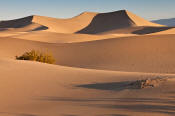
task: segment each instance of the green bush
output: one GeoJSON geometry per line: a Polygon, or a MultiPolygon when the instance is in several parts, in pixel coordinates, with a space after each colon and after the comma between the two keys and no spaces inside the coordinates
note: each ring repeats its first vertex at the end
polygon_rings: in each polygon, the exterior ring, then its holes
{"type": "Polygon", "coordinates": [[[55,62],[55,60],[51,54],[39,52],[40,51],[31,50],[30,52],[26,52],[21,56],[16,56],[16,59],[19,60],[28,60],[41,62],[45,63],[54,64],[55,62]]]}

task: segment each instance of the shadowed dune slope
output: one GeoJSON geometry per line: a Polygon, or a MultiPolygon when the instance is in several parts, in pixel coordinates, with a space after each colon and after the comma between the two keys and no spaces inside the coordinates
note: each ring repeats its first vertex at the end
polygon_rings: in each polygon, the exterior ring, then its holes
{"type": "Polygon", "coordinates": [[[34,22],[35,22],[48,27],[50,32],[51,31],[61,33],[73,33],[85,27],[90,23],[93,18],[97,13],[85,12],[75,17],[67,19],[60,19],[47,17],[41,16],[34,16],[33,21],[34,22]]]}
{"type": "Polygon", "coordinates": [[[19,19],[5,21],[1,21],[0,24],[0,28],[18,28],[23,27],[32,23],[33,17],[34,16],[30,16],[26,17],[19,19]]]}
{"type": "Polygon", "coordinates": [[[85,27],[90,23],[93,18],[97,13],[85,12],[75,17],[67,19],[60,19],[47,17],[43,16],[39,16],[35,15],[30,16],[19,19],[12,20],[6,21],[4,21],[0,22],[0,28],[22,28],[26,26],[34,23],[42,25],[43,27],[47,27],[48,29],[48,31],[50,31],[62,33],[73,33],[85,27]]]}
{"type": "Polygon", "coordinates": [[[144,18],[139,17],[134,14],[130,12],[125,10],[120,10],[122,11],[118,11],[109,13],[100,13],[95,16],[92,21],[88,26],[81,30],[76,33],[78,33],[95,34],[118,29],[130,27],[141,26],[161,26],[161,25],[153,23],[150,22],[143,19],[144,18]]]}
{"type": "Polygon", "coordinates": [[[175,27],[171,28],[173,29],[170,29],[163,31],[155,33],[152,34],[154,35],[167,34],[175,34],[175,27]]]}
{"type": "Polygon", "coordinates": [[[37,24],[41,26],[42,27],[35,28],[30,30],[46,30],[59,33],[76,33],[95,34],[100,33],[117,29],[130,27],[141,26],[163,26],[158,24],[157,24],[147,21],[142,18],[139,17],[128,11],[124,10],[120,10],[120,11],[105,13],[85,12],[79,15],[72,18],[66,19],[60,19],[34,15],[19,19],[6,21],[2,21],[0,22],[0,26],[1,30],[8,28],[23,28],[26,26],[33,24],[37,24]]]}
{"type": "Polygon", "coordinates": [[[175,114],[174,100],[175,96],[175,91],[174,87],[175,81],[175,35],[173,27],[172,28],[149,22],[125,10],[108,13],[101,13],[85,12],[75,17],[67,19],[59,19],[40,16],[31,16],[14,20],[0,22],[0,104],[0,116],[143,116],[169,116],[175,114]],[[55,65],[31,61],[17,60],[14,58],[32,50],[47,53],[52,53],[56,61],[55,65]],[[141,35],[143,34],[151,34],[149,35],[141,35]]]}
{"type": "Polygon", "coordinates": [[[175,35],[158,35],[152,36],[145,36],[127,37],[101,40],[97,41],[77,43],[63,44],[51,44],[33,41],[22,40],[18,39],[10,38],[1,38],[0,43],[1,57],[8,57],[13,58],[17,55],[20,55],[25,52],[32,49],[48,51],[51,51],[56,59],[56,64],[75,67],[88,68],[98,69],[113,70],[125,71],[148,72],[175,73],[174,65],[175,66],[174,58],[175,60],[175,47],[174,49],[175,38],[174,40],[175,35]]]}
{"type": "Polygon", "coordinates": [[[100,33],[98,34],[104,34],[102,35],[107,34],[135,34],[139,35],[150,34],[155,34],[153,33],[157,34],[155,33],[160,34],[158,33],[171,34],[169,33],[165,33],[167,32],[171,32],[169,31],[174,29],[174,27],[165,27],[161,26],[163,27],[153,26],[155,27],[149,26],[137,26],[135,27],[130,27],[119,29],[115,29],[113,30],[100,33]]]}
{"type": "Polygon", "coordinates": [[[31,31],[44,30],[49,28],[47,27],[34,22],[32,22],[33,18],[33,16],[27,16],[29,17],[25,17],[20,19],[11,20],[7,21],[0,21],[0,27],[2,31],[6,31],[14,29],[12,30],[14,31],[31,31]]]}

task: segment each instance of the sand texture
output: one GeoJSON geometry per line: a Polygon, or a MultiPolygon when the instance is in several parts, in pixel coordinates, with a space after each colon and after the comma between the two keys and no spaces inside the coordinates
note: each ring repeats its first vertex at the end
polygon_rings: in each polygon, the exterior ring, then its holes
{"type": "Polygon", "coordinates": [[[17,19],[0,22],[0,104],[0,116],[175,116],[174,100],[175,96],[175,88],[174,90],[175,81],[175,27],[169,27],[150,22],[126,10],[105,13],[85,12],[68,19],[61,19],[35,15],[17,19]],[[43,52],[51,52],[56,61],[55,64],[48,64],[34,61],[16,60],[14,56],[19,56],[26,52],[32,50],[37,50],[43,52]]]}

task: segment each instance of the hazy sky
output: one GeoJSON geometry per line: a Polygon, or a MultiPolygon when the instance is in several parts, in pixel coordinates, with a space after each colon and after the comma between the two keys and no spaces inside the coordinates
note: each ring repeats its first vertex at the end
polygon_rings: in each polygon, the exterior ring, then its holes
{"type": "Polygon", "coordinates": [[[142,17],[150,20],[154,19],[167,18],[171,18],[175,17],[175,0],[0,0],[0,20],[13,19],[35,14],[35,15],[50,16],[50,17],[65,18],[71,17],[79,14],[82,12],[86,11],[103,12],[109,12],[124,9],[128,10],[142,17]]]}

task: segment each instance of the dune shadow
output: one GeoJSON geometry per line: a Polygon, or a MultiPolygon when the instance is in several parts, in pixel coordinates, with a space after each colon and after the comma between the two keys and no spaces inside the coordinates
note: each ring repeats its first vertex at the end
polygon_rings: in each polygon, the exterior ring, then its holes
{"type": "Polygon", "coordinates": [[[19,114],[19,116],[36,116],[38,115],[28,114],[19,114]]]}
{"type": "Polygon", "coordinates": [[[131,86],[132,82],[130,81],[126,81],[124,82],[118,82],[104,83],[99,83],[91,84],[77,85],[76,87],[86,88],[91,89],[106,90],[111,90],[120,91],[126,89],[137,89],[131,86]]]}
{"type": "Polygon", "coordinates": [[[89,102],[119,102],[134,103],[144,103],[142,102],[149,103],[158,103],[171,104],[171,105],[175,104],[175,101],[171,99],[167,99],[155,98],[83,98],[85,99],[81,98],[69,98],[65,97],[49,96],[44,96],[42,97],[38,100],[51,101],[57,101],[72,102],[86,102],[84,103],[89,102]]]}
{"type": "Polygon", "coordinates": [[[161,84],[167,81],[167,78],[157,77],[150,79],[149,78],[147,79],[132,81],[125,81],[119,82],[103,83],[88,84],[78,85],[74,87],[77,87],[92,89],[105,90],[120,91],[126,89],[139,89],[152,88],[160,86],[161,84]]]}
{"type": "Polygon", "coordinates": [[[19,19],[4,21],[0,21],[0,28],[18,28],[23,27],[27,25],[32,24],[33,16],[29,16],[27,17],[26,17],[19,19]]]}
{"type": "Polygon", "coordinates": [[[118,109],[130,111],[146,113],[159,113],[171,115],[175,115],[175,105],[174,107],[175,103],[174,100],[170,99],[153,98],[118,98],[113,100],[115,101],[113,102],[117,102],[117,104],[116,105],[107,103],[105,104],[89,104],[86,106],[93,107],[107,108],[112,109],[118,109]]]}
{"type": "Polygon", "coordinates": [[[103,32],[112,30],[117,29],[126,28],[124,27],[128,27],[133,24],[131,23],[133,22],[130,22],[128,17],[125,11],[116,11],[118,12],[105,13],[101,13],[96,15],[88,26],[81,30],[75,33],[90,34],[95,34],[103,32]],[[119,12],[121,13],[116,13],[119,12]]]}
{"type": "MultiPolygon", "coordinates": [[[[94,107],[101,108],[114,109],[121,110],[125,111],[125,110],[134,112],[151,113],[159,113],[173,115],[175,114],[175,102],[173,99],[165,98],[144,98],[139,97],[137,98],[83,98],[66,98],[56,97],[46,96],[48,97],[43,97],[42,100],[44,100],[56,102],[63,102],[61,101],[68,102],[82,103],[78,105],[80,105],[86,107],[94,107]]],[[[106,115],[103,116],[129,116],[127,115],[113,114],[110,114],[106,115]]],[[[99,115],[102,116],[104,115],[99,115]]],[[[65,116],[67,116],[66,114],[65,116]]]]}
{"type": "Polygon", "coordinates": [[[134,29],[137,27],[141,27],[142,28],[138,30],[132,30],[134,31],[130,33],[136,34],[140,34],[140,35],[144,34],[148,34],[158,32],[167,30],[175,27],[171,27],[161,26],[160,27],[154,26],[135,26],[135,23],[132,21],[130,19],[126,11],[123,10],[119,11],[108,13],[101,13],[96,15],[92,20],[89,25],[82,29],[76,32],[76,33],[87,34],[98,34],[112,31],[116,31],[126,29],[125,31],[129,28],[130,31],[132,27],[134,29]]]}
{"type": "Polygon", "coordinates": [[[175,27],[144,27],[144,28],[131,32],[134,34],[140,34],[138,35],[147,34],[154,33],[164,31],[170,29],[175,28],[175,27]]]}
{"type": "Polygon", "coordinates": [[[7,28],[0,28],[0,31],[7,31],[9,29],[7,28]]]}
{"type": "Polygon", "coordinates": [[[4,112],[0,112],[0,114],[6,114],[18,116],[39,116],[37,115],[32,114],[20,113],[14,113],[4,112]]]}
{"type": "Polygon", "coordinates": [[[61,116],[77,116],[79,115],[67,114],[65,114],[63,115],[61,116]]]}
{"type": "MultiPolygon", "coordinates": [[[[99,115],[94,115],[97,116],[128,116],[130,115],[117,114],[103,114],[105,115],[101,114],[99,115]]],[[[61,116],[80,116],[78,115],[67,114],[65,114],[63,115],[61,116]]]]}
{"type": "Polygon", "coordinates": [[[103,115],[98,115],[101,116],[128,116],[130,115],[118,114],[107,114],[103,115]]]}
{"type": "MultiPolygon", "coordinates": [[[[27,16],[29,17],[19,18],[21,19],[10,20],[4,21],[0,21],[0,30],[2,31],[3,29],[3,31],[9,28],[21,28],[27,26],[34,23],[31,21],[33,20],[33,16],[27,16]]],[[[41,27],[36,28],[30,31],[35,31],[44,30],[48,29],[48,27],[44,26],[39,26],[41,27]]]]}
{"type": "Polygon", "coordinates": [[[119,114],[115,113],[117,114],[109,114],[99,115],[95,115],[98,116],[128,116],[130,115],[119,114]]]}
{"type": "Polygon", "coordinates": [[[35,31],[46,30],[49,28],[45,26],[41,26],[37,28],[36,28],[30,31],[35,31]]]}
{"type": "Polygon", "coordinates": [[[139,104],[133,105],[135,104],[121,105],[123,104],[118,105],[102,104],[97,104],[93,105],[88,105],[92,107],[95,106],[95,107],[108,108],[116,109],[127,110],[136,112],[149,113],[160,113],[172,115],[174,114],[175,116],[175,107],[170,105],[157,105],[143,104],[139,104]]]}

